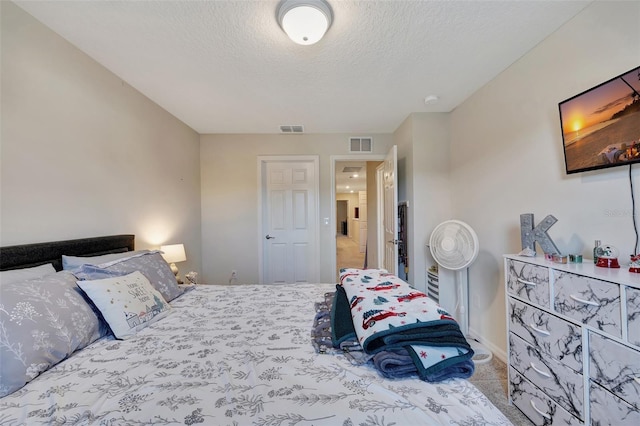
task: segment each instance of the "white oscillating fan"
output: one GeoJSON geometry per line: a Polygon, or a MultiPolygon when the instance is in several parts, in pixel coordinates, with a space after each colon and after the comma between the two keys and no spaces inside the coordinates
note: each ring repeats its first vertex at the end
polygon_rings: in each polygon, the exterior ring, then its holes
{"type": "Polygon", "coordinates": [[[474,230],[466,223],[458,220],[448,220],[438,225],[431,234],[429,246],[432,256],[439,266],[452,271],[456,271],[456,287],[457,299],[455,316],[458,320],[462,332],[468,339],[475,353],[473,360],[477,363],[482,363],[490,361],[492,357],[492,353],[484,348],[477,341],[468,338],[469,321],[466,307],[468,296],[468,268],[476,260],[479,250],[479,245],[477,236],[474,230]]]}

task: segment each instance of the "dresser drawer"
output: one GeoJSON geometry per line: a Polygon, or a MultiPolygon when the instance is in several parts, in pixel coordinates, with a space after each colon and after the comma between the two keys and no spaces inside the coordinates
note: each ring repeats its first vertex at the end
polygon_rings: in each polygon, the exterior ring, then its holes
{"type": "Polygon", "coordinates": [[[509,293],[520,297],[540,306],[550,308],[549,277],[549,272],[548,268],[509,259],[506,263],[507,267],[506,275],[507,283],[507,288],[509,293]]]}
{"type": "Polygon", "coordinates": [[[626,288],[627,296],[626,295],[627,304],[628,337],[628,341],[636,346],[640,346],[640,290],[638,289],[628,287],[626,288]]]}
{"type": "Polygon", "coordinates": [[[561,271],[556,271],[557,275],[554,281],[554,307],[555,311],[617,337],[622,337],[620,298],[620,292],[619,285],[612,283],[561,271]]]}
{"type": "Polygon", "coordinates": [[[593,332],[589,332],[589,360],[590,378],[594,381],[631,405],[635,405],[636,409],[640,409],[640,352],[599,335],[593,332]]]}
{"type": "Polygon", "coordinates": [[[513,404],[521,410],[534,424],[547,426],[554,425],[583,425],[583,423],[575,417],[570,414],[525,379],[512,368],[510,368],[509,376],[510,384],[510,396],[513,404]]]}
{"type": "Polygon", "coordinates": [[[576,371],[582,372],[582,328],[532,306],[510,297],[509,302],[509,310],[510,330],[532,345],[576,371]]]}
{"type": "Polygon", "coordinates": [[[616,397],[596,384],[591,383],[589,393],[591,416],[591,424],[603,426],[605,425],[616,426],[635,426],[640,425],[640,412],[624,401],[616,397]]]}
{"type": "Polygon", "coordinates": [[[578,418],[583,419],[584,397],[584,383],[582,374],[579,374],[540,352],[519,337],[511,333],[509,337],[510,341],[510,363],[512,367],[534,384],[556,403],[578,418]]]}

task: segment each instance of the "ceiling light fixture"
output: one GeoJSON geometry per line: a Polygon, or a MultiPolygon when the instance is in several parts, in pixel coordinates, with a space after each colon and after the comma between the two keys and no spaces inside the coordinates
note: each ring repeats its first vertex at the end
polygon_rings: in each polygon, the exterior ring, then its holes
{"type": "Polygon", "coordinates": [[[439,101],[439,97],[435,95],[430,95],[425,98],[424,103],[427,105],[429,105],[437,103],[439,101]]]}
{"type": "Polygon", "coordinates": [[[332,12],[328,3],[324,0],[283,0],[278,7],[277,15],[278,23],[285,32],[295,43],[303,45],[310,45],[319,41],[324,35],[332,23],[332,12]]]}

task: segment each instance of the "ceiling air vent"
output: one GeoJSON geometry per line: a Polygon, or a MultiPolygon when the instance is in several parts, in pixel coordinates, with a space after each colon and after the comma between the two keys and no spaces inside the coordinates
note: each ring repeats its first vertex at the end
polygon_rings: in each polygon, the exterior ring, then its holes
{"type": "Polygon", "coordinates": [[[349,140],[349,152],[355,152],[372,153],[372,137],[351,137],[349,140]]]}
{"type": "Polygon", "coordinates": [[[363,168],[361,167],[349,166],[345,166],[342,171],[344,173],[358,173],[363,168]]]}
{"type": "Polygon", "coordinates": [[[280,128],[280,132],[284,134],[299,134],[304,133],[304,127],[301,125],[281,125],[280,128]]]}

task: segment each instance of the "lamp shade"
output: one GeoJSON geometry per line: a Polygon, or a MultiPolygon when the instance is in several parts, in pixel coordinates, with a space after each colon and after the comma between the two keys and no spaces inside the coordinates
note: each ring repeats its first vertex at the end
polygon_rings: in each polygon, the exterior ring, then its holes
{"type": "Polygon", "coordinates": [[[331,9],[327,2],[323,0],[285,0],[280,4],[278,12],[278,20],[280,25],[287,35],[296,43],[303,45],[310,45],[319,41],[324,35],[332,22],[332,14],[331,9]]]}
{"type": "Polygon", "coordinates": [[[184,246],[183,244],[175,244],[171,245],[165,245],[161,246],[161,251],[163,251],[163,258],[169,263],[174,263],[186,261],[186,256],[184,246]]]}

